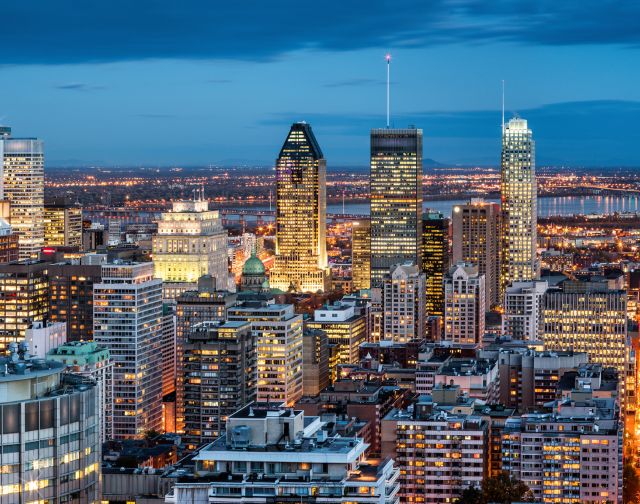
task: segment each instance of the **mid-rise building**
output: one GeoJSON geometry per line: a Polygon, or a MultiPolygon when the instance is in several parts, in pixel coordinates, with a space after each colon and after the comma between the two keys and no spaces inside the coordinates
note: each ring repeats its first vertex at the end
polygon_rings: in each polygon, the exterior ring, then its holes
{"type": "Polygon", "coordinates": [[[198,325],[192,328],[184,344],[182,371],[185,379],[180,382],[183,389],[180,396],[185,402],[179,409],[184,412],[184,429],[183,440],[188,448],[194,449],[204,443],[211,442],[223,435],[228,417],[254,400],[256,396],[256,343],[251,331],[251,325],[247,322],[211,322],[198,325]]]}
{"type": "Polygon", "coordinates": [[[95,387],[99,409],[99,425],[100,443],[112,438],[112,430],[113,382],[112,372],[113,364],[108,349],[100,346],[93,341],[73,341],[61,345],[50,350],[47,354],[47,359],[63,364],[68,372],[78,375],[91,378],[95,383],[95,387]]]}
{"type": "Polygon", "coordinates": [[[141,438],[150,430],[162,430],[162,280],[154,278],[153,263],[135,263],[119,261],[102,265],[101,282],[94,285],[94,341],[109,350],[114,363],[113,373],[114,397],[112,412],[113,423],[112,434],[115,439],[141,438]]]}
{"type": "Polygon", "coordinates": [[[4,264],[16,261],[19,259],[19,254],[18,235],[14,233],[11,227],[5,218],[0,217],[0,264],[4,264]]]}
{"type": "Polygon", "coordinates": [[[50,247],[60,246],[73,247],[79,249],[82,247],[82,207],[72,204],[68,199],[62,198],[45,203],[44,210],[44,242],[45,246],[50,247]]]}
{"type": "Polygon", "coordinates": [[[228,417],[225,435],[200,450],[194,458],[197,474],[203,479],[191,478],[187,481],[177,483],[164,502],[175,504],[190,502],[221,504],[231,501],[241,504],[272,501],[285,502],[324,502],[331,504],[356,502],[360,504],[398,504],[398,471],[391,460],[365,460],[367,445],[360,437],[329,436],[320,417],[306,417],[302,411],[284,408],[277,405],[254,403],[228,417]]]}
{"type": "Polygon", "coordinates": [[[422,183],[423,173],[422,158],[423,154],[422,141],[423,136],[421,128],[393,129],[371,129],[370,199],[371,231],[371,286],[378,288],[382,287],[384,277],[393,265],[409,261],[417,265],[422,264],[422,183]]]}
{"type": "Polygon", "coordinates": [[[371,283],[371,221],[367,219],[352,220],[352,242],[351,246],[352,272],[352,283],[353,291],[365,290],[370,289],[371,283]]]}
{"type": "Polygon", "coordinates": [[[501,259],[501,288],[503,292],[511,282],[530,281],[538,277],[538,268],[536,255],[537,239],[537,186],[535,172],[535,149],[531,131],[528,127],[526,119],[513,118],[503,127],[502,140],[501,175],[502,242],[501,259]]]}
{"type": "Polygon", "coordinates": [[[383,279],[383,303],[384,317],[383,322],[384,332],[383,336],[385,340],[390,340],[403,343],[411,340],[424,338],[426,329],[425,320],[425,289],[426,285],[425,276],[414,263],[406,263],[392,266],[383,279]]]}
{"type": "Polygon", "coordinates": [[[41,249],[44,245],[44,145],[42,141],[34,138],[12,138],[10,128],[3,128],[0,132],[0,166],[2,170],[2,184],[0,184],[0,199],[7,199],[10,203],[10,223],[14,232],[18,235],[20,259],[36,259],[41,249]]]}
{"type": "Polygon", "coordinates": [[[48,322],[35,321],[25,332],[25,341],[28,346],[30,354],[35,357],[43,359],[47,356],[48,352],[62,344],[66,343],[66,324],[63,322],[56,322],[46,321],[48,322]]]}
{"type": "Polygon", "coordinates": [[[153,238],[152,248],[155,276],[163,280],[163,294],[165,299],[174,299],[182,292],[196,289],[198,279],[204,275],[209,275],[215,279],[217,289],[226,290],[228,282],[227,233],[223,226],[218,210],[209,210],[209,202],[201,194],[193,200],[174,201],[172,211],[163,213],[158,225],[158,232],[153,238]]]}
{"type": "Polygon", "coordinates": [[[9,343],[24,339],[27,329],[31,327],[33,323],[45,321],[49,314],[49,284],[47,276],[48,262],[25,260],[6,264],[0,264],[0,350],[5,349],[9,343]]]}
{"type": "Polygon", "coordinates": [[[257,350],[257,401],[273,401],[290,405],[294,404],[303,394],[303,316],[295,314],[293,305],[253,303],[248,303],[243,306],[231,308],[227,311],[227,321],[250,321],[253,335],[256,340],[257,350]]]}
{"type": "Polygon", "coordinates": [[[0,365],[5,371],[0,376],[0,407],[3,419],[0,437],[0,465],[2,472],[0,501],[8,503],[19,503],[66,502],[74,504],[97,502],[101,500],[100,485],[100,462],[99,413],[100,403],[92,380],[86,380],[81,376],[64,373],[65,365],[54,361],[27,358],[26,347],[20,348],[14,342],[10,357],[0,357],[0,365]]]}
{"type": "Polygon", "coordinates": [[[329,345],[326,332],[318,329],[313,329],[305,328],[303,335],[303,391],[305,395],[312,396],[317,396],[324,389],[329,386],[330,380],[329,355],[329,345]]]}
{"type": "Polygon", "coordinates": [[[496,203],[485,202],[482,198],[472,198],[468,204],[454,206],[452,216],[452,258],[454,263],[461,262],[470,263],[478,267],[478,272],[485,276],[485,296],[487,308],[498,305],[500,300],[499,292],[500,280],[500,206],[496,203]]]}
{"type": "Polygon", "coordinates": [[[502,334],[510,337],[514,340],[531,341],[540,341],[542,337],[542,317],[544,296],[548,288],[547,281],[533,281],[525,282],[513,282],[505,289],[503,302],[504,310],[502,317],[502,334]]]}
{"type": "Polygon", "coordinates": [[[292,125],[276,162],[276,255],[274,265],[270,272],[270,283],[272,287],[283,291],[310,292],[324,291],[328,289],[329,283],[328,259],[326,249],[326,161],[310,125],[303,121],[292,125]]]}
{"type": "MultiPolygon", "coordinates": [[[[312,330],[321,330],[327,335],[328,343],[336,346],[337,358],[335,365],[344,364],[356,364],[359,358],[358,348],[366,339],[366,316],[362,314],[356,314],[355,306],[341,303],[336,303],[314,311],[313,320],[305,322],[305,327],[312,330]]],[[[330,372],[331,379],[336,380],[336,367],[331,367],[330,372]]]]}
{"type": "Polygon", "coordinates": [[[478,268],[467,263],[458,263],[449,270],[444,279],[445,304],[444,327],[444,340],[461,345],[479,345],[484,334],[486,305],[485,300],[485,276],[478,273],[478,268]]]}
{"type": "Polygon", "coordinates": [[[584,352],[588,353],[590,362],[599,363],[606,367],[614,367],[624,376],[628,341],[627,334],[627,296],[624,290],[611,287],[606,279],[599,280],[598,276],[582,280],[566,280],[557,287],[551,288],[544,295],[543,330],[543,341],[545,350],[584,352]]]}
{"type": "Polygon", "coordinates": [[[443,278],[449,267],[449,220],[439,213],[431,212],[424,215],[422,223],[422,270],[426,277],[426,313],[428,317],[444,317],[444,299],[443,278]]]}

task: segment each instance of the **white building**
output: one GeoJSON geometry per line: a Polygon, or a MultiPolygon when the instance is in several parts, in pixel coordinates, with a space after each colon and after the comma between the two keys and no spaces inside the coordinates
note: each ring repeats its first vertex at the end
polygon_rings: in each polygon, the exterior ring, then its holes
{"type": "Polygon", "coordinates": [[[478,345],[482,340],[485,327],[485,276],[478,274],[478,268],[467,263],[460,262],[451,268],[444,278],[445,311],[444,318],[444,340],[461,345],[478,345]]]}
{"type": "Polygon", "coordinates": [[[216,281],[216,288],[220,290],[227,289],[229,278],[227,251],[227,232],[222,226],[221,216],[217,210],[209,210],[209,204],[202,194],[192,200],[174,201],[172,211],[163,213],[158,225],[158,232],[153,238],[152,246],[155,275],[164,281],[164,299],[175,299],[181,292],[197,289],[197,279],[204,275],[211,275],[216,281]]]}
{"type": "Polygon", "coordinates": [[[0,128],[0,168],[2,172],[0,184],[0,199],[7,199],[11,202],[10,213],[10,222],[14,232],[18,235],[20,259],[30,259],[37,258],[39,252],[44,245],[44,145],[42,141],[34,138],[12,138],[10,128],[0,128]]]}
{"type": "Polygon", "coordinates": [[[30,328],[25,330],[25,340],[29,346],[29,350],[31,354],[39,358],[45,358],[49,351],[67,342],[67,327],[66,322],[53,322],[45,323],[41,321],[35,321],[30,328]]]}
{"type": "Polygon", "coordinates": [[[514,282],[506,288],[504,296],[504,312],[502,318],[502,335],[510,336],[513,340],[534,341],[542,340],[542,316],[544,295],[548,288],[548,283],[544,281],[530,281],[528,282],[514,282]]]}
{"type": "Polygon", "coordinates": [[[305,417],[303,411],[270,405],[254,403],[231,415],[227,421],[226,435],[203,448],[194,458],[197,474],[203,479],[177,483],[164,502],[175,504],[196,503],[220,504],[232,502],[242,504],[273,502],[322,502],[328,504],[345,504],[351,502],[361,504],[398,504],[399,474],[391,459],[367,461],[364,454],[368,446],[361,438],[351,437],[328,436],[319,417],[305,417]]]}
{"type": "Polygon", "coordinates": [[[162,354],[161,350],[162,312],[162,281],[153,277],[153,263],[118,262],[102,265],[102,282],[94,285],[94,341],[108,349],[114,362],[113,377],[114,385],[113,438],[141,438],[149,430],[162,430],[162,354]]]}
{"type": "Polygon", "coordinates": [[[409,263],[393,265],[383,279],[383,326],[384,330],[383,339],[391,340],[402,343],[415,339],[421,339],[425,337],[426,326],[425,321],[426,283],[425,276],[415,264],[409,263]]]}
{"type": "Polygon", "coordinates": [[[259,304],[255,306],[244,306],[227,309],[227,321],[247,321],[251,323],[252,332],[257,339],[257,401],[273,401],[290,405],[294,404],[303,394],[303,372],[302,368],[303,360],[303,316],[295,314],[293,305],[272,304],[268,305],[259,304]]]}

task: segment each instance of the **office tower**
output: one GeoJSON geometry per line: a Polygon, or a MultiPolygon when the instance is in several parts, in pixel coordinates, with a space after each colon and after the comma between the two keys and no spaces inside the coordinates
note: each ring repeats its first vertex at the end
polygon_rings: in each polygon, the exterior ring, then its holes
{"type": "Polygon", "coordinates": [[[352,275],[353,291],[364,290],[370,289],[371,283],[371,220],[360,219],[352,222],[352,275]]]}
{"type": "Polygon", "coordinates": [[[570,350],[589,353],[590,362],[600,363],[604,366],[616,368],[622,377],[625,372],[625,359],[627,348],[627,296],[625,291],[619,288],[613,288],[605,281],[596,277],[581,281],[566,280],[557,287],[549,288],[544,297],[543,325],[543,341],[545,350],[570,350]]]}
{"type": "Polygon", "coordinates": [[[316,396],[330,384],[329,363],[329,344],[326,332],[318,329],[309,329],[305,328],[303,334],[303,391],[305,396],[316,396]]]}
{"type": "Polygon", "coordinates": [[[361,437],[328,436],[326,423],[317,418],[306,418],[303,411],[283,408],[278,405],[254,403],[231,415],[227,420],[225,436],[202,448],[195,457],[197,477],[177,482],[165,502],[174,503],[191,502],[221,504],[231,500],[240,504],[248,504],[257,500],[285,502],[310,502],[376,504],[397,503],[398,483],[398,471],[390,460],[368,462],[364,456],[367,446],[361,437]]]}
{"type": "Polygon", "coordinates": [[[5,349],[9,343],[24,339],[26,330],[35,322],[44,322],[49,314],[49,283],[47,277],[47,269],[50,264],[42,261],[20,261],[7,264],[0,264],[0,350],[5,349]]]}
{"type": "Polygon", "coordinates": [[[42,141],[34,138],[12,138],[10,129],[4,127],[0,134],[0,164],[3,170],[0,188],[0,199],[6,198],[10,203],[10,222],[14,232],[18,235],[20,259],[35,259],[44,245],[44,149],[42,141]]]}
{"type": "Polygon", "coordinates": [[[99,486],[100,477],[99,404],[93,384],[71,374],[63,373],[65,366],[56,362],[33,359],[25,355],[25,349],[14,344],[11,357],[0,357],[0,366],[5,371],[0,377],[0,407],[3,419],[2,432],[2,451],[0,455],[2,503],[26,503],[59,502],[80,503],[99,502],[101,497],[99,486]]]}
{"type": "Polygon", "coordinates": [[[50,317],[52,321],[66,322],[67,341],[93,340],[93,289],[95,284],[101,282],[101,264],[87,264],[84,259],[80,261],[75,260],[64,262],[55,262],[48,266],[50,317]]]}
{"type": "Polygon", "coordinates": [[[246,321],[251,323],[252,333],[257,343],[257,401],[270,401],[292,405],[302,396],[303,392],[303,316],[295,314],[293,305],[252,303],[251,306],[241,306],[227,309],[227,321],[246,321]]]}
{"type": "Polygon", "coordinates": [[[461,262],[453,266],[444,278],[445,311],[444,320],[444,340],[461,345],[479,345],[483,338],[485,326],[485,276],[478,273],[478,268],[467,263],[461,262]]]}
{"type": "Polygon", "coordinates": [[[182,370],[183,360],[183,345],[192,328],[201,323],[213,321],[226,321],[227,310],[236,304],[237,295],[224,291],[215,291],[215,281],[212,277],[207,275],[197,280],[198,290],[185,291],[176,298],[176,431],[182,433],[184,426],[184,400],[181,396],[183,388],[181,382],[185,378],[182,370]]]}
{"type": "Polygon", "coordinates": [[[337,370],[335,366],[342,364],[356,364],[359,360],[358,347],[366,341],[366,316],[360,313],[356,314],[355,307],[347,304],[337,303],[333,305],[328,305],[320,309],[316,309],[313,314],[313,320],[305,323],[306,328],[314,330],[320,330],[326,333],[329,345],[336,345],[337,358],[330,370],[331,379],[335,381],[337,370]]]}
{"type": "Polygon", "coordinates": [[[270,283],[272,287],[285,291],[308,292],[326,291],[329,285],[328,264],[326,249],[326,161],[309,124],[302,122],[293,124],[276,161],[276,254],[275,263],[270,273],[270,283]]]}
{"type": "Polygon", "coordinates": [[[82,247],[82,208],[71,203],[68,198],[57,198],[50,202],[46,202],[44,208],[44,244],[48,247],[60,246],[75,247],[79,249],[82,247]]]}
{"type": "Polygon", "coordinates": [[[154,278],[152,263],[119,262],[102,265],[102,281],[94,285],[94,341],[109,350],[114,362],[113,376],[114,388],[113,421],[112,434],[115,439],[141,438],[150,430],[160,431],[162,427],[162,355],[161,351],[162,311],[162,280],[154,278]]]}
{"type": "Polygon", "coordinates": [[[201,193],[192,200],[174,201],[172,211],[163,213],[158,225],[158,233],[154,235],[152,245],[155,276],[163,280],[163,294],[165,299],[174,299],[182,292],[196,288],[198,278],[204,275],[211,275],[215,280],[217,289],[226,290],[228,282],[227,231],[223,228],[219,212],[215,210],[209,210],[209,204],[201,193]]]}
{"type": "Polygon", "coordinates": [[[14,233],[11,227],[4,218],[0,218],[0,265],[19,260],[19,252],[18,235],[14,233]]]}
{"type": "Polygon", "coordinates": [[[191,329],[184,344],[182,369],[184,374],[184,380],[180,382],[183,390],[180,395],[185,401],[181,408],[184,413],[184,432],[182,438],[189,449],[194,449],[204,443],[212,442],[223,434],[227,417],[256,399],[256,343],[251,331],[250,322],[229,322],[214,322],[199,324],[191,329]]]}
{"type": "Polygon", "coordinates": [[[406,263],[392,266],[383,279],[383,339],[403,343],[416,339],[424,339],[426,330],[425,319],[425,276],[414,263],[406,263]]]}
{"type": "Polygon", "coordinates": [[[488,309],[499,304],[500,268],[500,208],[498,204],[486,202],[480,198],[472,198],[468,204],[454,206],[452,217],[452,258],[454,263],[461,262],[466,262],[477,266],[479,273],[485,275],[485,297],[488,309]]]}
{"type": "Polygon", "coordinates": [[[407,129],[385,129],[372,129],[371,135],[370,197],[371,233],[371,287],[382,287],[383,279],[393,265],[409,261],[420,266],[422,260],[422,171],[422,130],[413,128],[407,129]]]}
{"type": "Polygon", "coordinates": [[[514,282],[505,290],[503,303],[504,311],[502,318],[502,334],[514,340],[533,341],[540,341],[542,336],[542,322],[543,300],[549,284],[545,281],[530,281],[528,282],[514,282]]]}
{"type": "Polygon", "coordinates": [[[173,305],[163,304],[162,315],[161,345],[162,361],[162,396],[164,397],[175,392],[176,386],[176,371],[177,367],[176,358],[176,317],[173,305]]]}
{"type": "Polygon", "coordinates": [[[575,390],[568,399],[554,401],[551,413],[543,414],[533,413],[507,419],[502,437],[502,452],[503,468],[509,475],[527,485],[537,502],[622,503],[622,435],[615,398],[598,398],[589,390],[575,390]]]}
{"type": "Polygon", "coordinates": [[[113,402],[113,385],[112,376],[113,362],[107,349],[92,341],[72,341],[64,344],[50,350],[45,358],[65,365],[67,371],[77,375],[89,377],[97,383],[95,388],[99,407],[99,425],[100,443],[112,438],[111,428],[112,424],[111,414],[113,402]]]}
{"type": "Polygon", "coordinates": [[[462,492],[471,486],[479,488],[488,471],[489,426],[486,419],[474,413],[474,400],[461,396],[457,386],[434,388],[432,396],[424,395],[413,406],[413,411],[398,409],[393,410],[382,420],[382,457],[392,457],[400,471],[400,502],[455,502],[462,492]]]}
{"type": "Polygon", "coordinates": [[[449,220],[443,217],[440,213],[430,212],[423,217],[422,226],[423,235],[422,270],[426,277],[426,314],[430,317],[434,316],[443,317],[444,313],[444,297],[443,282],[444,274],[449,270],[449,220]]]}
{"type": "Polygon", "coordinates": [[[537,188],[535,172],[535,151],[532,133],[524,119],[512,118],[503,129],[502,140],[501,181],[502,234],[501,271],[501,288],[503,292],[510,283],[517,281],[531,281],[538,276],[536,255],[537,229],[537,188]]]}

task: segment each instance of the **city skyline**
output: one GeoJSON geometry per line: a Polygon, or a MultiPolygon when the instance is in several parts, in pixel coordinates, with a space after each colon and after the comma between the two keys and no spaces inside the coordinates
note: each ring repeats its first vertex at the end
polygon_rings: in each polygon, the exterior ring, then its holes
{"type": "Polygon", "coordinates": [[[539,142],[539,164],[579,166],[640,166],[640,156],[634,148],[640,132],[618,126],[631,123],[640,107],[639,69],[629,64],[637,50],[637,34],[628,21],[637,17],[637,6],[599,4],[585,10],[577,2],[532,9],[510,5],[483,6],[471,1],[429,4],[402,2],[393,9],[356,3],[316,13],[321,30],[299,32],[306,12],[283,5],[254,7],[243,20],[248,36],[219,22],[240,15],[235,6],[218,7],[190,0],[178,9],[167,5],[156,11],[143,2],[123,18],[124,9],[86,5],[70,7],[63,2],[53,10],[46,2],[8,7],[6,35],[13,45],[0,59],[3,75],[0,122],[13,126],[16,136],[34,135],[47,141],[48,165],[113,165],[272,164],[282,129],[293,121],[306,120],[314,125],[330,166],[367,164],[367,131],[385,125],[385,52],[392,52],[391,127],[415,125],[425,131],[425,157],[447,164],[496,165],[499,157],[500,81],[506,80],[507,114],[517,113],[528,118],[539,142]],[[47,37],[56,39],[56,45],[41,44],[47,37]]]}

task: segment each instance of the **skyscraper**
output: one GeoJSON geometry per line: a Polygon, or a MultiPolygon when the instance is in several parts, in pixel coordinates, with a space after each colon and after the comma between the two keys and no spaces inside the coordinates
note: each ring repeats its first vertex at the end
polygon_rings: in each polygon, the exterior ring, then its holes
{"type": "Polygon", "coordinates": [[[422,223],[423,231],[422,269],[426,277],[426,313],[427,317],[437,316],[442,317],[444,313],[444,302],[443,277],[449,266],[449,247],[448,243],[449,231],[449,220],[444,218],[442,214],[435,212],[430,212],[424,216],[422,223]]]}
{"type": "Polygon", "coordinates": [[[37,258],[39,252],[44,245],[44,147],[42,141],[34,138],[12,138],[10,128],[0,128],[0,166],[2,170],[2,182],[0,186],[0,199],[7,198],[10,202],[10,223],[19,240],[19,253],[20,259],[30,259],[37,258]]]}
{"type": "Polygon", "coordinates": [[[153,263],[129,263],[120,261],[116,263],[102,265],[102,281],[94,285],[94,341],[108,349],[114,361],[113,376],[114,405],[112,410],[113,426],[112,431],[114,438],[141,438],[150,430],[162,430],[162,355],[161,351],[162,311],[162,281],[153,277],[153,263]]]}
{"type": "Polygon", "coordinates": [[[501,185],[502,225],[501,290],[502,294],[510,283],[517,281],[531,281],[537,277],[536,245],[537,237],[537,187],[535,173],[535,152],[532,131],[528,128],[526,119],[512,118],[504,128],[502,136],[501,185]]]}
{"type": "Polygon", "coordinates": [[[326,244],[326,161],[309,124],[302,122],[293,124],[276,161],[276,255],[274,267],[271,269],[270,286],[285,291],[310,292],[323,291],[328,288],[328,276],[326,244]]]}
{"type": "Polygon", "coordinates": [[[485,285],[487,309],[499,304],[500,266],[499,256],[500,216],[500,206],[496,203],[485,202],[482,198],[472,198],[468,204],[454,206],[452,217],[452,258],[454,263],[465,262],[477,265],[479,273],[485,275],[485,285]]]}
{"type": "Polygon", "coordinates": [[[385,275],[393,265],[409,261],[418,265],[422,264],[422,130],[413,128],[405,129],[390,129],[372,129],[371,135],[370,195],[371,233],[371,286],[380,288],[385,275]]]}
{"type": "Polygon", "coordinates": [[[356,291],[364,289],[369,289],[371,285],[371,225],[369,220],[361,219],[352,222],[352,274],[353,290],[356,291]]]}
{"type": "Polygon", "coordinates": [[[228,284],[227,231],[223,228],[219,212],[215,210],[209,210],[209,204],[201,193],[192,200],[174,201],[172,211],[163,213],[158,225],[158,232],[153,238],[153,259],[156,277],[163,279],[163,295],[165,299],[175,299],[180,293],[197,288],[197,280],[204,275],[211,275],[215,280],[217,290],[225,290],[228,284]]]}

